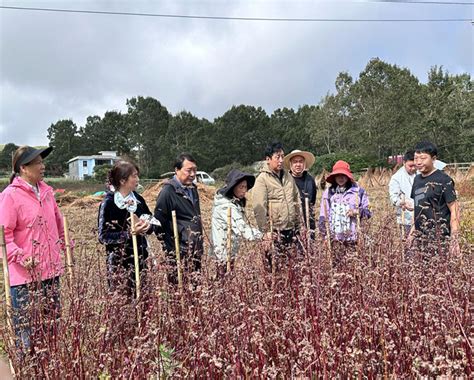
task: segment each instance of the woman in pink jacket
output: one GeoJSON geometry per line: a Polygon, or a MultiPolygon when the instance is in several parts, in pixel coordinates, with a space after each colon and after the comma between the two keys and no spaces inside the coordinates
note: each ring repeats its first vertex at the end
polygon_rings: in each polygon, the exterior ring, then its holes
{"type": "MultiPolygon", "coordinates": [[[[49,316],[57,317],[59,310],[59,277],[63,271],[60,254],[63,247],[63,238],[64,232],[61,214],[55,200],[52,188],[43,182],[45,167],[43,160],[51,151],[51,147],[44,149],[36,149],[28,146],[24,146],[17,149],[13,157],[13,172],[10,180],[10,184],[0,195],[0,225],[4,226],[14,317],[15,332],[25,346],[29,348],[30,342],[31,328],[28,307],[33,301],[32,292],[43,296],[46,303],[42,303],[40,309],[47,312],[49,316]]],[[[34,297],[36,303],[38,297],[34,297]]]]}

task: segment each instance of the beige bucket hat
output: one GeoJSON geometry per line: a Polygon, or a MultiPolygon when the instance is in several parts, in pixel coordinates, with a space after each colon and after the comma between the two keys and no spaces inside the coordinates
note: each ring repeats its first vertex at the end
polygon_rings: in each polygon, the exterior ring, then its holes
{"type": "Polygon", "coordinates": [[[289,170],[290,168],[290,162],[293,157],[298,156],[302,156],[305,160],[305,169],[308,170],[311,168],[315,161],[315,157],[312,153],[305,151],[297,150],[293,150],[293,151],[284,157],[284,164],[285,168],[289,170]]]}

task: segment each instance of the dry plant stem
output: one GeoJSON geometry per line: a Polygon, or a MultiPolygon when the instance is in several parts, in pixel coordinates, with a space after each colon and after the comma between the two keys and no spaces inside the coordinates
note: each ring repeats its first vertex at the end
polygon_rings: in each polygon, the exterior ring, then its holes
{"type": "Polygon", "coordinates": [[[140,279],[139,258],[138,253],[137,238],[135,232],[136,227],[135,220],[135,216],[133,212],[130,213],[131,218],[132,240],[133,247],[134,261],[135,274],[136,296],[137,300],[139,300],[140,296],[140,279]]]}
{"type": "MultiPolygon", "coordinates": [[[[0,224],[0,245],[2,256],[3,274],[4,278],[5,296],[6,306],[7,328],[9,332],[10,340],[10,345],[14,346],[14,340],[15,332],[13,328],[13,322],[11,313],[12,307],[12,303],[11,294],[9,273],[6,246],[5,239],[4,226],[0,224]]],[[[9,358],[9,364],[11,372],[15,377],[15,371],[10,356],[9,358]]]]}
{"type": "Polygon", "coordinates": [[[66,261],[68,276],[69,280],[72,281],[73,269],[72,257],[71,250],[69,235],[69,230],[68,221],[66,216],[63,216],[64,235],[66,252],[66,261]]]}
{"type": "Polygon", "coordinates": [[[179,235],[177,223],[176,211],[174,209],[172,212],[172,221],[174,238],[176,255],[177,274],[178,280],[178,289],[182,292],[183,287],[182,280],[182,270],[181,261],[180,248],[179,235]]]}
{"type": "Polygon", "coordinates": [[[272,285],[272,290],[275,286],[276,262],[275,247],[274,243],[273,234],[274,229],[273,222],[273,208],[272,203],[270,200],[268,206],[268,211],[271,241],[271,257],[272,285]]]}
{"type": "Polygon", "coordinates": [[[324,213],[326,232],[326,239],[327,243],[329,260],[332,269],[332,252],[331,245],[330,226],[329,217],[328,206],[328,202],[323,198],[322,200],[324,208],[324,213]]]}
{"type": "Polygon", "coordinates": [[[310,226],[310,217],[309,210],[310,212],[309,202],[309,198],[307,197],[305,197],[305,214],[306,218],[305,223],[306,221],[306,227],[309,232],[310,226]]]}
{"type": "Polygon", "coordinates": [[[231,269],[231,260],[232,240],[232,210],[230,206],[227,211],[227,273],[230,273],[231,269]]]}
{"type": "Polygon", "coordinates": [[[356,216],[356,227],[357,239],[357,243],[359,243],[360,233],[360,204],[359,193],[360,187],[358,187],[355,196],[356,213],[355,218],[356,216]]]}

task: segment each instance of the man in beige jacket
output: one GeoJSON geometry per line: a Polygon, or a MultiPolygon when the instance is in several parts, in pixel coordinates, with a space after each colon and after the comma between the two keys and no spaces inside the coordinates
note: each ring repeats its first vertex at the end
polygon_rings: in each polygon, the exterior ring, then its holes
{"type": "Polygon", "coordinates": [[[259,175],[256,180],[255,185],[252,191],[252,197],[254,213],[259,229],[263,232],[269,231],[271,218],[273,225],[273,230],[278,233],[277,240],[280,245],[288,245],[294,243],[297,237],[301,217],[300,210],[300,200],[299,191],[292,176],[287,171],[283,169],[284,153],[282,144],[278,142],[274,142],[267,146],[265,152],[265,163],[259,175]],[[271,205],[271,216],[270,213],[270,203],[271,205]]]}

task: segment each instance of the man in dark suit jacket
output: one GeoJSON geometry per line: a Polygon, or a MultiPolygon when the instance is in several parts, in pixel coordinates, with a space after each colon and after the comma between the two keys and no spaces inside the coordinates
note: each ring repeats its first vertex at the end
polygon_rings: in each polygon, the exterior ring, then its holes
{"type": "Polygon", "coordinates": [[[197,167],[196,162],[190,154],[182,153],[177,158],[174,165],[175,176],[166,182],[158,196],[154,214],[155,218],[161,222],[162,228],[162,233],[158,234],[158,238],[163,241],[163,245],[167,255],[168,263],[172,266],[173,270],[169,277],[169,282],[176,283],[177,279],[176,259],[172,218],[172,210],[176,211],[181,257],[186,271],[193,272],[201,271],[201,261],[203,250],[203,232],[199,199],[199,195],[194,181],[196,177],[197,167]]]}

